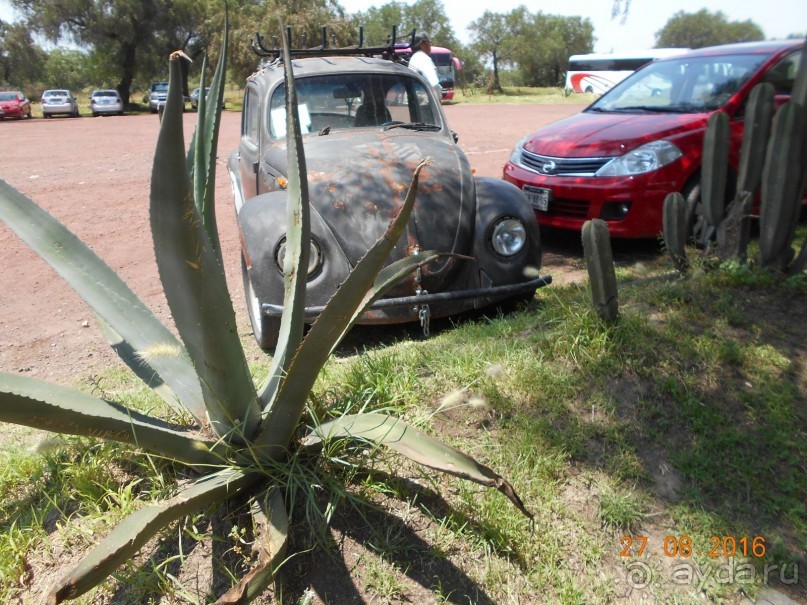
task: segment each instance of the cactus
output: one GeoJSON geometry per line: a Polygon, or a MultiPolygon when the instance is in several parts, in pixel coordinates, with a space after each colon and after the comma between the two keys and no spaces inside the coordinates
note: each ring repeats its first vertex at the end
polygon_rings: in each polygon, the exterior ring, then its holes
{"type": "Polygon", "coordinates": [[[663,236],[666,247],[677,270],[683,273],[687,268],[688,264],[685,247],[688,234],[687,221],[687,204],[682,194],[675,192],[666,196],[663,207],[663,236]]]}
{"type": "Polygon", "coordinates": [[[724,218],[725,208],[725,198],[730,136],[728,115],[724,112],[718,110],[709,118],[703,144],[703,158],[701,178],[701,196],[703,207],[703,213],[709,227],[716,228],[724,218]]]}
{"type": "Polygon", "coordinates": [[[775,91],[771,83],[761,83],[754,87],[749,97],[744,120],[744,128],[737,182],[737,192],[746,191],[755,194],[761,184],[762,173],[771,127],[774,110],[774,97],[775,91]]]}
{"type": "Polygon", "coordinates": [[[801,107],[796,103],[788,102],[777,112],[763,172],[762,201],[760,216],[760,261],[763,266],[786,270],[794,255],[792,244],[801,203],[803,178],[802,171],[802,159],[804,135],[804,120],[801,107]]]}
{"type": "Polygon", "coordinates": [[[593,303],[597,314],[606,321],[614,321],[618,315],[618,291],[608,228],[606,223],[600,219],[594,219],[585,222],[582,229],[582,241],[589,279],[593,303]]]}

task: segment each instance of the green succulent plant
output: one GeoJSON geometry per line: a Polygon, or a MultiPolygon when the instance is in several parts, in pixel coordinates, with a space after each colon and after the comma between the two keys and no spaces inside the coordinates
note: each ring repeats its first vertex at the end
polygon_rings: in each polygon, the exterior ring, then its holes
{"type": "Polygon", "coordinates": [[[363,311],[404,275],[440,255],[426,250],[383,268],[384,262],[404,229],[416,199],[419,173],[425,162],[416,169],[404,203],[385,234],[366,253],[303,338],[309,223],[307,181],[293,74],[285,38],[287,144],[289,163],[284,307],[278,344],[266,380],[258,386],[251,376],[236,328],[235,315],[225,279],[214,211],[215,160],[224,84],[227,31],[208,99],[200,96],[197,127],[186,153],[184,146],[179,52],[171,55],[169,93],[160,127],[151,180],[150,217],[158,270],[179,338],[175,337],[100,258],[48,213],[6,183],[0,180],[0,218],[72,286],[94,311],[106,335],[124,362],[174,409],[191,418],[185,426],[142,414],[116,403],[69,388],[0,372],[0,420],[58,432],[120,440],[190,467],[197,478],[164,501],[142,507],[125,519],[52,588],[48,603],[54,604],[79,596],[99,584],[170,523],[233,497],[249,503],[257,533],[258,561],[254,568],[224,595],[218,603],[248,602],[263,592],[271,582],[285,551],[289,520],[278,476],[295,450],[317,452],[325,440],[350,439],[385,446],[420,464],[500,490],[522,513],[531,517],[510,483],[489,468],[394,417],[377,413],[340,415],[306,430],[302,422],[310,390],[329,356],[363,311]]]}

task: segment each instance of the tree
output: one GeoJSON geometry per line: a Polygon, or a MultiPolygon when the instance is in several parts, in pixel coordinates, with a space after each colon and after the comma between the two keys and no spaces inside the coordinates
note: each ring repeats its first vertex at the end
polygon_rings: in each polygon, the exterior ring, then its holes
{"type": "Polygon", "coordinates": [[[562,86],[570,55],[592,52],[593,46],[593,26],[588,18],[544,14],[540,12],[535,15],[526,15],[519,35],[515,42],[516,47],[513,54],[518,70],[521,82],[528,86],[562,86]]]}
{"type": "Polygon", "coordinates": [[[42,74],[42,69],[45,59],[45,53],[39,46],[35,44],[28,29],[22,24],[16,23],[6,23],[0,20],[0,84],[16,88],[22,89],[27,85],[38,80],[42,74]]]}
{"type": "MultiPolygon", "coordinates": [[[[502,92],[499,75],[499,67],[512,62],[513,43],[514,35],[518,35],[509,28],[514,19],[508,20],[507,15],[486,10],[480,18],[472,22],[468,28],[472,33],[472,48],[482,59],[489,59],[493,69],[493,89],[498,92],[502,92]]],[[[515,11],[526,11],[523,6],[515,11]]]]}
{"type": "Polygon", "coordinates": [[[358,12],[352,16],[355,23],[364,27],[366,39],[372,44],[383,44],[389,36],[393,26],[397,26],[399,36],[407,36],[414,30],[426,31],[434,45],[450,48],[454,50],[461,46],[446,14],[443,3],[439,0],[419,0],[410,6],[395,0],[379,7],[372,7],[364,12],[358,12]]]}
{"type": "Polygon", "coordinates": [[[711,13],[706,9],[702,9],[696,13],[687,13],[680,11],[673,15],[661,30],[656,33],[656,47],[678,47],[697,48],[728,43],[758,40],[764,39],[764,33],[758,25],[749,20],[741,22],[730,22],[722,12],[711,13]]]}
{"type": "Polygon", "coordinates": [[[164,57],[174,50],[186,48],[193,39],[202,21],[202,5],[192,0],[75,0],[11,0],[26,19],[26,26],[54,43],[68,39],[104,58],[115,74],[116,86],[125,103],[129,102],[133,82],[141,66],[154,61],[154,57],[164,57]]]}
{"type": "Polygon", "coordinates": [[[65,88],[76,91],[92,85],[97,80],[93,77],[92,62],[88,54],[79,50],[54,48],[50,50],[45,61],[43,71],[43,80],[48,87],[65,88]]]}

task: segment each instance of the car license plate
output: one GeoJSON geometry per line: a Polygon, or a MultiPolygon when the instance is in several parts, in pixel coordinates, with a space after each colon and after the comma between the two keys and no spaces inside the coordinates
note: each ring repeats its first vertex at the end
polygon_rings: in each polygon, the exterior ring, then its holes
{"type": "Polygon", "coordinates": [[[546,212],[548,211],[552,193],[550,189],[541,188],[529,186],[524,186],[523,189],[524,193],[534,209],[539,211],[546,212]]]}

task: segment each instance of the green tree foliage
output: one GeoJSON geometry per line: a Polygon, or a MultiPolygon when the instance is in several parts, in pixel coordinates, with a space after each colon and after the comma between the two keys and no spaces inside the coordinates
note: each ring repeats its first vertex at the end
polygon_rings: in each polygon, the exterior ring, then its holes
{"type": "MultiPolygon", "coordinates": [[[[258,0],[237,0],[229,2],[230,12],[230,67],[229,80],[240,84],[257,69],[260,58],[250,49],[257,32],[265,37],[264,45],[272,46],[281,44],[279,25],[280,20],[292,29],[292,46],[316,46],[320,44],[323,25],[328,28],[328,45],[343,46],[358,43],[358,30],[354,23],[346,20],[344,11],[337,0],[295,0],[291,1],[271,0],[262,2],[258,0]]],[[[204,39],[210,41],[205,45],[213,50],[220,46],[220,33],[224,7],[221,3],[217,13],[212,12],[206,20],[202,33],[204,39]]]]}
{"type": "Polygon", "coordinates": [[[447,47],[453,50],[459,48],[460,44],[446,14],[443,3],[438,0],[420,0],[410,5],[395,0],[378,7],[371,7],[367,11],[355,13],[352,17],[354,22],[364,27],[366,40],[371,44],[383,44],[389,36],[393,26],[397,26],[399,35],[408,35],[414,30],[425,31],[429,35],[433,45],[447,47]]]}
{"type": "Polygon", "coordinates": [[[539,12],[535,15],[525,14],[520,36],[515,41],[516,47],[513,53],[514,62],[518,65],[519,84],[529,86],[563,86],[569,55],[593,52],[593,26],[588,18],[550,15],[539,12]]]}
{"type": "Polygon", "coordinates": [[[6,23],[0,20],[0,85],[13,88],[24,89],[40,79],[46,56],[43,50],[35,44],[28,29],[22,24],[14,23],[6,23]]]}
{"type": "Polygon", "coordinates": [[[195,38],[203,19],[203,4],[189,0],[174,0],[170,2],[159,0],[12,0],[12,4],[20,11],[26,20],[26,26],[54,43],[67,39],[92,51],[98,57],[102,57],[115,75],[115,85],[125,102],[129,102],[133,82],[140,69],[155,66],[158,57],[162,59],[173,50],[186,48],[195,38]]]}
{"type": "Polygon", "coordinates": [[[656,33],[656,47],[682,47],[697,48],[728,43],[761,40],[765,37],[761,28],[751,20],[730,22],[721,11],[713,13],[704,8],[696,13],[687,13],[680,11],[673,15],[661,30],[656,33]]]}
{"type": "Polygon", "coordinates": [[[591,52],[593,45],[593,26],[588,18],[545,14],[541,12],[532,15],[523,5],[504,15],[487,11],[469,26],[472,31],[472,49],[493,68],[493,89],[501,92],[499,69],[515,65],[518,84],[530,86],[558,86],[562,84],[569,56],[573,54],[591,52]]]}
{"type": "Polygon", "coordinates": [[[507,15],[486,10],[480,18],[472,22],[469,26],[472,41],[471,48],[479,57],[488,62],[492,66],[493,72],[492,87],[494,91],[502,92],[499,74],[499,69],[512,64],[516,38],[520,33],[518,28],[520,24],[516,15],[521,15],[527,11],[524,7],[520,7],[507,15]]]}
{"type": "Polygon", "coordinates": [[[55,48],[50,50],[47,54],[43,69],[43,85],[50,88],[67,88],[74,92],[94,85],[98,80],[94,77],[90,57],[87,53],[79,50],[55,48]]]}

